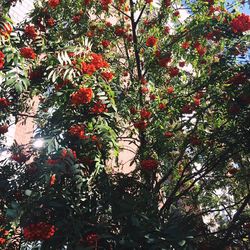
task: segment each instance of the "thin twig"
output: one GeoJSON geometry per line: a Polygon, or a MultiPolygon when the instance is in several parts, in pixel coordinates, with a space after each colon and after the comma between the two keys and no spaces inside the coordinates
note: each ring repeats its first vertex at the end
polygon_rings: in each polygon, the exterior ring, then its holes
{"type": "Polygon", "coordinates": [[[115,6],[112,4],[110,5],[119,12],[121,13],[130,19],[131,19],[131,17],[120,9],[115,6]]]}

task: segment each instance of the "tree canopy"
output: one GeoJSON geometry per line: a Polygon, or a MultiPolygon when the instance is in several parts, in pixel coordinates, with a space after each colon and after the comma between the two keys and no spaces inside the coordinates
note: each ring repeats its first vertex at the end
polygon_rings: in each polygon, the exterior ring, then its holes
{"type": "Polygon", "coordinates": [[[0,176],[0,244],[6,249],[67,249],[224,249],[231,247],[238,249],[249,249],[250,217],[249,213],[250,189],[250,97],[248,49],[249,41],[250,16],[239,12],[242,1],[236,1],[232,4],[222,0],[171,1],[133,0],[61,0],[35,1],[31,15],[19,25],[14,25],[8,14],[10,6],[18,1],[3,0],[0,24],[0,135],[2,148],[5,149],[5,136],[11,124],[30,116],[29,112],[31,100],[39,97],[39,108],[32,116],[36,124],[33,141],[40,138],[45,142],[42,148],[34,148],[32,142],[28,145],[14,145],[6,149],[12,154],[1,161],[0,176]],[[127,172],[122,171],[120,156],[127,150],[132,151],[132,159],[128,159],[127,172]],[[123,147],[122,142],[128,142],[129,148],[123,147]]]}

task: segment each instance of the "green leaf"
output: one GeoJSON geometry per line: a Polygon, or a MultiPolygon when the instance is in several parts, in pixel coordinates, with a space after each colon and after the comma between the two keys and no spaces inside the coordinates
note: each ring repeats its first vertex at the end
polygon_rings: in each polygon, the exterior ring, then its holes
{"type": "Polygon", "coordinates": [[[183,240],[179,242],[178,241],[178,245],[182,247],[187,243],[185,242],[187,241],[183,240]]]}
{"type": "Polygon", "coordinates": [[[8,208],[6,211],[6,216],[12,219],[16,219],[18,217],[18,213],[16,209],[14,209],[8,208]]]}

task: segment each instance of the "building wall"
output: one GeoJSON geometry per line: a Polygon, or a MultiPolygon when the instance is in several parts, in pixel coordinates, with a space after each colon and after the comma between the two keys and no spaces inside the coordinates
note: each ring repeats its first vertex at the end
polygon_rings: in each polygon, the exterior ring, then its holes
{"type": "MultiPolygon", "coordinates": [[[[25,116],[21,117],[21,115],[18,124],[13,124],[9,127],[9,131],[6,135],[5,147],[8,148],[13,144],[14,140],[20,145],[24,145],[30,142],[33,134],[34,127],[34,123],[32,118],[23,119],[25,118],[25,116]]],[[[29,12],[33,7],[33,0],[23,0],[22,3],[18,2],[15,6],[11,7],[9,12],[10,16],[14,23],[14,25],[19,23],[23,21],[27,16],[29,12]]],[[[36,98],[30,103],[31,105],[31,110],[28,115],[34,115],[36,111],[38,104],[38,98],[36,98]]],[[[0,154],[0,159],[7,158],[5,157],[9,156],[8,152],[3,149],[1,155],[0,154]]],[[[14,119],[10,118],[12,124],[13,123],[14,123],[14,119]]]]}

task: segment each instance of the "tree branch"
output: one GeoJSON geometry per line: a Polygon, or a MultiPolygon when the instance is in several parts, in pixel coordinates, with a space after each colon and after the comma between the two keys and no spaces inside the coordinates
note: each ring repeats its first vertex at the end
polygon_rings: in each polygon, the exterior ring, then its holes
{"type": "Polygon", "coordinates": [[[112,4],[110,5],[119,12],[121,13],[130,19],[131,19],[131,17],[123,11],[112,4]]]}
{"type": "Polygon", "coordinates": [[[142,9],[139,15],[137,20],[135,22],[136,27],[137,26],[144,11],[146,7],[146,4],[145,4],[142,9]]]}
{"type": "Polygon", "coordinates": [[[228,241],[231,234],[233,230],[233,228],[235,224],[244,210],[248,204],[250,200],[250,193],[248,193],[248,194],[244,200],[242,204],[234,215],[230,223],[226,234],[223,241],[226,242],[228,241]]]}

